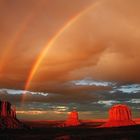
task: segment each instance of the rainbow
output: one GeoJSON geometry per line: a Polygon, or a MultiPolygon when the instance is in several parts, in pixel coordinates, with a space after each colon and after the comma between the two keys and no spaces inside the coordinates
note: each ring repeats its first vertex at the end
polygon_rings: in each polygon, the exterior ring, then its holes
{"type": "MultiPolygon", "coordinates": [[[[24,91],[25,90],[26,92],[29,88],[32,81],[40,66],[48,51],[50,47],[52,47],[58,38],[69,28],[81,17],[93,8],[97,6],[100,3],[98,2],[97,4],[97,2],[93,4],[92,5],[85,9],[81,12],[76,15],[72,18],[57,32],[56,33],[50,40],[50,41],[46,43],[44,48],[39,55],[36,61],[33,65],[30,72],[26,82],[25,85],[24,91]]],[[[23,102],[26,94],[24,92],[22,99],[23,102]]]]}
{"type": "Polygon", "coordinates": [[[20,26],[19,24],[19,28],[14,34],[11,38],[7,45],[5,47],[5,51],[4,49],[0,57],[0,72],[4,71],[5,66],[7,61],[8,61],[8,57],[9,55],[16,46],[21,38],[22,38],[23,35],[26,31],[28,26],[32,21],[33,17],[34,19],[35,13],[36,13],[38,8],[40,8],[39,6],[44,5],[41,3],[40,4],[38,7],[38,5],[31,9],[28,15],[23,18],[23,21],[22,19],[20,26]]]}
{"type": "Polygon", "coordinates": [[[8,60],[9,53],[10,53],[17,44],[19,40],[19,38],[21,38],[23,34],[24,33],[27,26],[32,16],[27,16],[23,21],[19,28],[19,29],[13,36],[6,47],[6,49],[5,49],[0,57],[0,61],[1,59],[0,64],[0,72],[2,72],[6,63],[8,60]]]}

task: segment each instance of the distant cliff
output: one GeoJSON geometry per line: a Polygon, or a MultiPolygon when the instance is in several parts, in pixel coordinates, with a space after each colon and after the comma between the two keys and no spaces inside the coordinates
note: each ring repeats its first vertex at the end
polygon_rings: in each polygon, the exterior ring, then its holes
{"type": "Polygon", "coordinates": [[[12,128],[16,129],[19,128],[23,128],[25,127],[23,123],[18,120],[16,116],[16,108],[11,106],[11,104],[7,101],[0,101],[0,127],[1,129],[8,128],[12,129],[12,128]]]}

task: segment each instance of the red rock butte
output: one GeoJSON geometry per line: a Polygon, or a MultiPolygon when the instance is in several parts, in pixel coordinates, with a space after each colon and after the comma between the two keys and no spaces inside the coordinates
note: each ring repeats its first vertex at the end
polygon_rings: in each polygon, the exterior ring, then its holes
{"type": "Polygon", "coordinates": [[[126,105],[118,104],[119,105],[114,105],[109,111],[109,118],[108,122],[107,122],[100,127],[116,127],[125,126],[134,125],[136,124],[132,119],[131,109],[127,106],[126,105]]]}
{"type": "Polygon", "coordinates": [[[16,117],[16,111],[15,107],[12,107],[10,103],[7,101],[0,101],[0,128],[22,128],[23,126],[23,125],[16,117]]]}
{"type": "Polygon", "coordinates": [[[75,110],[74,110],[71,112],[70,113],[68,116],[68,118],[65,123],[64,126],[76,126],[80,125],[79,117],[78,116],[78,112],[75,110]]]}

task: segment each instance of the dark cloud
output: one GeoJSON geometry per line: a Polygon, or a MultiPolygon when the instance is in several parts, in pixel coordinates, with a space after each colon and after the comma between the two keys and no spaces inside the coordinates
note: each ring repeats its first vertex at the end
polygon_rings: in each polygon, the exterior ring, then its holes
{"type": "MultiPolygon", "coordinates": [[[[89,102],[84,102],[80,100],[79,96],[75,96],[75,99],[71,98],[74,96],[67,96],[55,94],[51,94],[51,93],[46,96],[41,95],[37,94],[33,94],[29,92],[26,94],[26,98],[25,102],[20,103],[22,95],[21,91],[15,90],[16,91],[12,90],[6,89],[0,93],[1,100],[6,100],[11,101],[12,105],[16,105],[17,109],[17,114],[19,118],[24,119],[52,119],[59,120],[66,119],[67,115],[68,112],[72,110],[73,107],[76,107],[79,112],[80,116],[81,119],[106,118],[107,116],[107,112],[110,107],[115,104],[121,103],[129,105],[132,108],[133,112],[133,116],[136,117],[139,115],[140,95],[140,93],[131,94],[123,93],[114,93],[110,94],[106,92],[104,92],[92,93],[95,98],[96,95],[96,99],[93,99],[87,101],[89,102]],[[72,100],[71,101],[71,102],[68,101],[72,100]]],[[[85,98],[86,101],[87,99],[85,96],[79,95],[83,97],[81,99],[85,98]]]]}

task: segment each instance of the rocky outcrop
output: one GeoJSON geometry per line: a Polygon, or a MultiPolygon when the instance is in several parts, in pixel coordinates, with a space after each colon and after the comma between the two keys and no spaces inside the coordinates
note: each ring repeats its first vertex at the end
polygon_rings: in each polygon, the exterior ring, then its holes
{"type": "Polygon", "coordinates": [[[135,123],[132,119],[131,109],[127,106],[126,105],[118,104],[119,105],[114,105],[109,111],[109,118],[108,122],[101,126],[102,127],[117,127],[124,126],[135,125],[135,123]]]}
{"type": "Polygon", "coordinates": [[[74,110],[71,112],[70,113],[68,116],[68,118],[64,124],[64,125],[68,127],[69,126],[76,126],[80,125],[79,117],[78,116],[78,112],[75,110],[74,110]]]}
{"type": "Polygon", "coordinates": [[[0,128],[23,128],[23,126],[24,126],[22,122],[19,121],[16,117],[16,111],[15,107],[12,107],[10,103],[7,101],[0,101],[0,128]]]}

